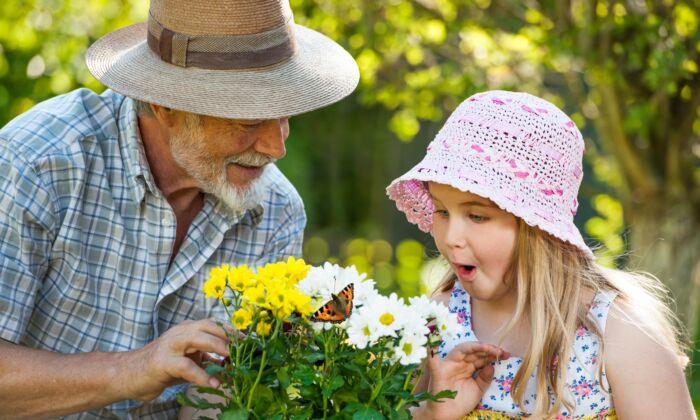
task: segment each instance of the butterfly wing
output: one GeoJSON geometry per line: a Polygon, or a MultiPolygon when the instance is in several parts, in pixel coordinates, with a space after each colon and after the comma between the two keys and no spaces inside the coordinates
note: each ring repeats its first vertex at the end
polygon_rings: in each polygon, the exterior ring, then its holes
{"type": "Polygon", "coordinates": [[[337,295],[333,294],[331,300],[327,302],[310,317],[310,320],[316,322],[322,322],[339,323],[345,321],[350,315],[352,311],[354,291],[354,286],[352,283],[347,286],[337,295]]]}
{"type": "Polygon", "coordinates": [[[343,313],[337,310],[337,306],[333,300],[326,303],[311,316],[309,320],[316,322],[324,322],[339,323],[344,321],[346,317],[343,313]]]}
{"type": "Polygon", "coordinates": [[[350,283],[342,290],[337,297],[340,304],[343,312],[346,318],[350,316],[352,312],[353,306],[354,288],[354,284],[350,283]]]}

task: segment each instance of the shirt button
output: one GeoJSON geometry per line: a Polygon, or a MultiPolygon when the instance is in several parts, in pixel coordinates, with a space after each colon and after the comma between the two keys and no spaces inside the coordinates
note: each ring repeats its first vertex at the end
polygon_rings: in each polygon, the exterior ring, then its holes
{"type": "Polygon", "coordinates": [[[171,218],[168,216],[164,216],[161,221],[163,225],[170,225],[171,223],[171,218]]]}

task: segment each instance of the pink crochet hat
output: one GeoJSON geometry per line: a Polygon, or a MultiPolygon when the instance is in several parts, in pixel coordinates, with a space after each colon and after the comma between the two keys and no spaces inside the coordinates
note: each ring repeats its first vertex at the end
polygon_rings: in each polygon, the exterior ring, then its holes
{"type": "Polygon", "coordinates": [[[504,210],[524,220],[528,225],[537,227],[560,239],[576,246],[592,259],[593,255],[573,221],[578,206],[577,195],[582,178],[582,159],[584,144],[581,134],[569,117],[551,103],[529,94],[503,91],[489,91],[471,96],[455,110],[427,149],[427,154],[421,162],[389,185],[386,192],[411,223],[417,224],[422,231],[427,232],[431,230],[434,207],[424,182],[431,181],[443,184],[487,198],[504,210]]]}

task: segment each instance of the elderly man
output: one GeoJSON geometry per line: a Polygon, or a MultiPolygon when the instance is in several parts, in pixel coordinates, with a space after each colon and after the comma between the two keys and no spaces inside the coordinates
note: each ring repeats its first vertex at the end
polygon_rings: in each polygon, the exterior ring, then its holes
{"type": "Polygon", "coordinates": [[[257,265],[300,253],[305,217],[301,198],[272,162],[285,156],[285,141],[289,132],[288,117],[330,104],[353,92],[359,77],[356,63],[339,45],[317,32],[295,24],[287,0],[152,0],[147,24],[134,25],[109,34],[96,42],[87,53],[88,68],[110,89],[99,95],[83,89],[46,101],[9,123],[0,134],[0,418],[69,416],[75,418],[171,418],[177,414],[174,385],[188,382],[216,387],[217,381],[199,366],[208,352],[227,354],[226,336],[210,318],[223,316],[214,300],[205,300],[201,290],[211,268],[224,263],[257,265]]]}

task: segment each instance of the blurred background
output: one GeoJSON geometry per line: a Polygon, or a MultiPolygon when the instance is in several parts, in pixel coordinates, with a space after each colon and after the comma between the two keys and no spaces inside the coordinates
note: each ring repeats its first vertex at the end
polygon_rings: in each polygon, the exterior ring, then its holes
{"type": "MultiPolygon", "coordinates": [[[[582,131],[586,140],[585,174],[576,221],[603,264],[648,271],[662,279],[672,291],[675,309],[693,338],[698,338],[700,276],[700,0],[543,0],[291,0],[297,22],[323,32],[344,46],[357,59],[362,77],[356,94],[336,105],[292,119],[287,156],[278,164],[303,197],[309,220],[304,249],[305,258],[315,265],[327,260],[355,265],[375,280],[382,291],[408,296],[430,291],[431,283],[444,272],[431,239],[406,221],[383,192],[388,183],[418,162],[430,140],[453,109],[470,94],[487,89],[520,90],[543,96],[570,114],[582,131]]],[[[46,98],[83,86],[99,92],[105,88],[91,77],[84,64],[84,51],[93,41],[113,29],[146,20],[148,0],[5,0],[0,6],[0,125],[46,98]]],[[[700,369],[690,369],[689,381],[696,408],[700,407],[700,369]]],[[[700,353],[693,351],[693,364],[700,362],[700,353]]]]}

